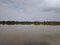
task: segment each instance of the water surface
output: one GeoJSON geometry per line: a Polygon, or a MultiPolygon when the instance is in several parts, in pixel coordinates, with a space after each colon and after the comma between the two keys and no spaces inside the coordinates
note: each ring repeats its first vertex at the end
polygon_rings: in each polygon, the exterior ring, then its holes
{"type": "Polygon", "coordinates": [[[60,45],[60,26],[54,26],[44,25],[46,26],[42,25],[0,25],[0,45],[60,45]]]}

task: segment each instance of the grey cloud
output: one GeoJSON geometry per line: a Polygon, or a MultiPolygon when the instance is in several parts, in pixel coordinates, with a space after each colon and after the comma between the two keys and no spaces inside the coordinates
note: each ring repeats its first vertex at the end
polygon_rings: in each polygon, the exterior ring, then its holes
{"type": "Polygon", "coordinates": [[[57,2],[60,2],[59,0],[47,0],[43,3],[42,10],[42,11],[47,12],[49,12],[54,11],[55,13],[58,12],[59,14],[60,10],[60,5],[59,7],[60,3],[57,2]],[[49,2],[50,1],[52,2],[49,2]]]}
{"type": "Polygon", "coordinates": [[[59,13],[60,13],[60,6],[59,7],[60,3],[59,3],[60,1],[58,0],[58,1],[57,0],[0,0],[0,14],[1,16],[0,17],[2,16],[2,17],[6,17],[6,16],[9,17],[10,16],[10,17],[16,17],[14,19],[18,20],[21,19],[21,20],[60,20],[60,18],[59,18],[60,16],[57,16],[57,14],[60,15],[59,13]],[[21,18],[18,18],[21,17],[21,18]],[[6,15],[4,16],[4,15],[6,15]],[[57,1],[57,2],[56,2],[57,1]],[[1,10],[2,10],[2,11],[1,10]],[[3,15],[3,16],[2,15],[3,15]],[[49,18],[50,17],[50,18],[49,18]]]}

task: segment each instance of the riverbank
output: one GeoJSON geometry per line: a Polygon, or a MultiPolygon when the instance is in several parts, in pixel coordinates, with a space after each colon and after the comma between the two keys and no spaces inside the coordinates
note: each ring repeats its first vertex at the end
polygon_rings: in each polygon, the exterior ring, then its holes
{"type": "Polygon", "coordinates": [[[44,22],[36,21],[0,21],[0,24],[5,25],[5,24],[10,25],[20,25],[18,24],[23,25],[33,25],[31,24],[38,25],[60,25],[60,22],[56,21],[42,21],[44,22]]]}

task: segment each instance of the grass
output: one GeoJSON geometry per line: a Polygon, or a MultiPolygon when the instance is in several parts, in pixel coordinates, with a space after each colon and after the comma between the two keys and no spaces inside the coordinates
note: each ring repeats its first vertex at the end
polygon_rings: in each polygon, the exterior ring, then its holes
{"type": "Polygon", "coordinates": [[[0,21],[0,24],[5,25],[5,24],[10,25],[20,25],[18,24],[23,25],[33,25],[31,24],[38,25],[60,25],[60,22],[54,21],[46,21],[42,22],[38,21],[31,22],[33,21],[20,21],[22,22],[18,21],[0,21]]]}

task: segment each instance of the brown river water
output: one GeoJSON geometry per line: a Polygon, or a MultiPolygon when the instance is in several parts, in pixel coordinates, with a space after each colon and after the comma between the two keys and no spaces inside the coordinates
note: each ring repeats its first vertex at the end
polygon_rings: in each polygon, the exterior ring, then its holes
{"type": "Polygon", "coordinates": [[[55,26],[43,25],[0,25],[0,45],[60,45],[60,24],[59,26],[55,26]]]}

